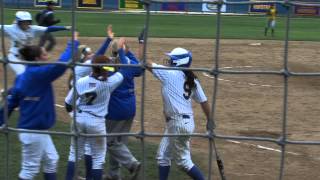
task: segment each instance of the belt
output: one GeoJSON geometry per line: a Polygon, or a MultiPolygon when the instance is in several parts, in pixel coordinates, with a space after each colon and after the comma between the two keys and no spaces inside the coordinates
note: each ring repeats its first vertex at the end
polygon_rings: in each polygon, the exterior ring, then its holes
{"type": "Polygon", "coordinates": [[[100,118],[104,118],[105,117],[99,116],[89,111],[86,111],[78,110],[78,113],[80,113],[84,112],[96,117],[100,118]]]}
{"type": "MultiPolygon", "coordinates": [[[[175,116],[180,116],[184,119],[190,119],[190,116],[185,114],[180,115],[182,114],[178,115],[175,116]]],[[[166,122],[168,122],[173,119],[170,117],[166,117],[166,122]]]]}

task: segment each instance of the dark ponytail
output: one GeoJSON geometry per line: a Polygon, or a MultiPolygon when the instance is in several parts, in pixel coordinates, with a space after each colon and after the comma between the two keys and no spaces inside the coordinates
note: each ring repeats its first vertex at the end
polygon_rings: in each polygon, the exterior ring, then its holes
{"type": "Polygon", "coordinates": [[[187,84],[190,90],[194,90],[192,89],[196,88],[195,79],[197,79],[197,76],[191,71],[187,71],[185,70],[183,71],[186,77],[185,83],[187,84]]]}

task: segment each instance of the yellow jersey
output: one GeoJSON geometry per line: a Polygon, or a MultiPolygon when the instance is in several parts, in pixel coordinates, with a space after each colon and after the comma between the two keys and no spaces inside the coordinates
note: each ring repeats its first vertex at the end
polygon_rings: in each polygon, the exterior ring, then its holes
{"type": "Polygon", "coordinates": [[[270,8],[268,13],[270,21],[271,20],[275,20],[276,18],[276,9],[274,8],[270,8]]]}

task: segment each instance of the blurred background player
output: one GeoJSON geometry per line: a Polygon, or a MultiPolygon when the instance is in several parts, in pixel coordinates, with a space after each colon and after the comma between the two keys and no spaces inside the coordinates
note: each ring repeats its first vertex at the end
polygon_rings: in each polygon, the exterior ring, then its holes
{"type": "MultiPolygon", "coordinates": [[[[210,108],[203,90],[197,78],[192,71],[182,70],[151,69],[151,67],[167,67],[156,64],[149,60],[147,60],[148,70],[158,79],[159,79],[162,85],[162,94],[165,119],[166,119],[166,125],[164,134],[192,134],[195,128],[193,116],[192,103],[191,99],[194,99],[198,103],[200,103],[208,124],[209,118],[210,108]]],[[[171,163],[171,159],[174,159],[179,167],[191,177],[196,180],[203,180],[205,179],[202,173],[196,165],[191,161],[190,142],[190,136],[183,136],[179,137],[163,137],[159,146],[157,158],[159,169],[159,180],[168,180],[171,163]]],[[[190,67],[192,60],[192,56],[190,52],[185,49],[179,47],[174,49],[169,54],[168,52],[170,66],[177,67],[190,67]]]]}
{"type": "MultiPolygon", "coordinates": [[[[70,30],[70,26],[63,27],[65,26],[53,26],[45,27],[34,25],[32,25],[32,17],[30,13],[26,11],[17,11],[15,15],[16,19],[15,21],[12,25],[8,25],[0,26],[0,30],[3,26],[5,35],[9,38],[11,42],[11,46],[9,50],[8,57],[9,60],[15,62],[22,62],[19,58],[19,52],[18,54],[19,49],[27,45],[35,45],[34,40],[38,37],[40,37],[43,33],[47,32],[51,32],[63,30],[70,30]]],[[[25,65],[21,64],[15,64],[9,63],[9,65],[16,75],[23,73],[25,69],[25,65]]]]}
{"type": "MultiPolygon", "coordinates": [[[[133,68],[123,68],[109,77],[109,71],[114,71],[114,67],[102,66],[93,66],[91,75],[79,79],[76,84],[76,88],[70,90],[65,100],[67,111],[70,112],[75,109],[77,118],[76,121],[79,133],[94,134],[106,134],[105,117],[108,113],[108,106],[111,93],[114,89],[120,85],[124,78],[131,75],[134,71],[133,68]],[[76,100],[77,107],[72,107],[73,97],[74,97],[73,93],[76,93],[77,101],[76,100]]],[[[92,157],[92,180],[102,180],[103,167],[106,153],[106,137],[101,137],[89,138],[79,137],[78,140],[79,151],[78,158],[81,159],[84,153],[84,147],[85,143],[89,144],[90,150],[92,157]]],[[[75,156],[75,142],[72,141],[70,149],[68,167],[66,176],[66,180],[70,180],[74,178],[75,156]]],[[[101,55],[93,57],[92,64],[111,63],[110,59],[104,56],[101,55]]],[[[125,39],[121,38],[119,42],[118,50],[119,56],[124,56],[125,43],[125,39]]]]}
{"type": "Polygon", "coordinates": [[[273,38],[274,36],[274,34],[276,22],[276,12],[277,14],[275,4],[271,4],[270,7],[267,12],[267,26],[266,24],[264,35],[267,36],[268,29],[271,29],[271,34],[273,38]]]}
{"type": "MultiPolygon", "coordinates": [[[[54,14],[54,7],[55,3],[52,1],[48,1],[46,5],[46,9],[38,13],[35,18],[39,26],[41,26],[48,27],[56,24],[60,22],[60,19],[55,19],[54,14]]],[[[46,41],[48,41],[48,45],[45,48],[48,52],[52,50],[56,44],[56,41],[54,36],[49,32],[46,32],[40,37],[39,46],[44,47],[44,46],[46,43],[46,41]]]]}
{"type": "MultiPolygon", "coordinates": [[[[106,118],[106,125],[108,134],[117,133],[126,133],[130,132],[132,125],[136,112],[136,106],[135,87],[134,78],[139,76],[143,73],[142,69],[136,71],[136,73],[124,79],[120,86],[116,88],[114,92],[112,92],[109,104],[109,112],[106,118]]],[[[109,162],[109,169],[105,180],[120,180],[121,178],[120,168],[123,166],[130,172],[130,179],[134,180],[138,178],[139,171],[141,166],[141,164],[133,155],[127,146],[128,136],[114,136],[108,137],[107,144],[108,144],[109,162]]],[[[124,57],[117,55],[117,43],[115,40],[112,46],[112,54],[116,60],[122,63],[126,62],[129,64],[139,64],[139,60],[135,56],[130,50],[127,43],[125,45],[126,49],[124,57]]]]}
{"type": "MultiPolygon", "coordinates": [[[[17,76],[14,85],[10,90],[8,97],[7,95],[9,117],[14,108],[19,107],[20,114],[18,122],[18,128],[32,130],[41,130],[46,131],[54,125],[56,120],[55,117],[54,94],[53,93],[52,82],[61,76],[67,68],[67,66],[61,65],[27,65],[25,72],[17,76]]],[[[40,170],[41,161],[43,161],[44,180],[57,180],[56,175],[57,165],[59,157],[50,135],[46,134],[28,133],[19,133],[19,138],[22,145],[22,151],[21,170],[19,174],[19,180],[32,180],[40,170]]],[[[48,55],[45,49],[38,46],[26,46],[20,49],[19,52],[24,61],[48,61],[48,55]]],[[[58,62],[66,62],[70,60],[72,55],[72,43],[69,42],[63,54],[62,53],[58,62]]],[[[4,119],[3,114],[3,109],[0,109],[0,125],[3,124],[4,119]]],[[[78,45],[77,34],[75,34],[74,42],[74,46],[76,49],[78,45]]]]}

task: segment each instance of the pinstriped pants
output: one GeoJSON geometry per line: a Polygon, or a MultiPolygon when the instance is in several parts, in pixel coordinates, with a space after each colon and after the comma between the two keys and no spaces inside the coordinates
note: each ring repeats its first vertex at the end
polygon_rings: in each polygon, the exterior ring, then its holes
{"type": "MultiPolygon", "coordinates": [[[[190,136],[183,136],[179,137],[163,137],[160,144],[157,155],[158,166],[171,166],[171,159],[174,159],[177,165],[185,171],[189,171],[194,165],[191,159],[190,146],[190,136]]],[[[190,116],[190,118],[183,118],[182,115],[177,115],[170,118],[170,120],[166,123],[165,132],[164,134],[189,134],[193,133],[195,127],[194,123],[193,116],[190,116]]]]}
{"type": "MultiPolygon", "coordinates": [[[[89,147],[92,157],[92,169],[103,169],[105,161],[106,153],[106,137],[91,137],[93,138],[87,137],[89,138],[83,137],[78,137],[78,157],[79,161],[83,156],[85,151],[85,144],[88,144],[88,149],[89,147]]],[[[93,116],[84,112],[80,114],[78,112],[77,117],[77,127],[79,131],[79,133],[94,134],[106,134],[105,120],[104,117],[101,118],[93,116]]],[[[69,161],[75,162],[75,157],[76,159],[75,152],[76,144],[74,140],[75,139],[72,139],[70,148],[69,157],[69,161]]]]}

